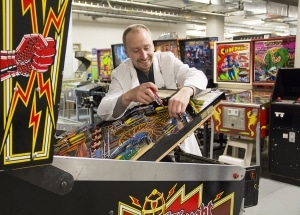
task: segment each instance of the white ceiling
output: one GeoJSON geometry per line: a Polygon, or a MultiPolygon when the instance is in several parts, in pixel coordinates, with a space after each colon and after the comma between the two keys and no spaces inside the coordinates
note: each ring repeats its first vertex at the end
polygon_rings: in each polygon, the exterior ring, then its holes
{"type": "Polygon", "coordinates": [[[298,0],[270,0],[266,1],[260,0],[89,0],[81,1],[73,0],[72,9],[74,13],[81,13],[95,17],[103,16],[107,17],[118,18],[135,19],[160,22],[181,23],[187,24],[187,36],[205,36],[206,20],[208,15],[215,15],[224,17],[225,23],[224,34],[224,38],[228,39],[238,35],[259,34],[265,34],[270,33],[282,36],[295,35],[296,31],[298,15],[298,0]]]}

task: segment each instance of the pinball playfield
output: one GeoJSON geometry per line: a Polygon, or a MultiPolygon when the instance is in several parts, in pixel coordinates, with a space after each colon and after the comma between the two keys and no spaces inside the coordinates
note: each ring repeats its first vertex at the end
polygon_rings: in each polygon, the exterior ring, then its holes
{"type": "Polygon", "coordinates": [[[215,106],[221,99],[225,97],[223,93],[208,90],[191,99],[185,114],[179,115],[179,119],[170,119],[167,109],[168,99],[175,91],[164,90],[159,92],[161,99],[161,103],[153,102],[148,105],[139,105],[127,111],[123,117],[115,121],[103,122],[96,125],[86,125],[63,137],[56,143],[54,151],[56,155],[68,156],[85,157],[102,158],[124,160],[145,160],[158,161],[164,156],[172,150],[196,129],[200,126],[202,122],[212,115],[215,106]]]}

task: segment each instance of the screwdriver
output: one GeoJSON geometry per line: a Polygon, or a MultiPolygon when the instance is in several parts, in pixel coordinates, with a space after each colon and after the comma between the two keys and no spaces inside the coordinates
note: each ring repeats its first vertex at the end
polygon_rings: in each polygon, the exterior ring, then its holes
{"type": "Polygon", "coordinates": [[[162,99],[161,99],[155,91],[151,88],[150,88],[154,95],[154,98],[157,104],[160,105],[164,106],[163,103],[162,99]]]}

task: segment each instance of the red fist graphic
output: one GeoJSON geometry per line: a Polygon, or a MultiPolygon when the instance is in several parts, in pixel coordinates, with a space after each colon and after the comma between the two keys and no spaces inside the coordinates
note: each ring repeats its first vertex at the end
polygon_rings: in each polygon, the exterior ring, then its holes
{"type": "Polygon", "coordinates": [[[55,47],[55,43],[54,39],[49,37],[45,38],[40,34],[27,34],[29,35],[24,35],[19,45],[16,50],[8,51],[1,51],[1,81],[5,80],[12,77],[20,75],[27,76],[33,71],[40,72],[44,72],[48,70],[49,66],[53,64],[53,57],[56,52],[55,47]]]}
{"type": "Polygon", "coordinates": [[[51,38],[45,38],[40,34],[31,34],[29,35],[25,35],[22,39],[19,45],[16,50],[16,55],[15,57],[16,61],[17,71],[24,75],[29,74],[33,70],[37,72],[43,72],[47,71],[49,66],[53,63],[53,57],[55,54],[55,41],[51,38]]]}

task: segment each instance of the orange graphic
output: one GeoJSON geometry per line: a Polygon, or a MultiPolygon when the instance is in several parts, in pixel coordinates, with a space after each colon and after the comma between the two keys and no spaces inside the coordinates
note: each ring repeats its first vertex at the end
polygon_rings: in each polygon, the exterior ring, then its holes
{"type": "Polygon", "coordinates": [[[142,209],[140,203],[140,201],[134,197],[130,196],[132,206],[122,202],[119,202],[119,206],[118,213],[120,215],[170,215],[181,214],[190,215],[194,214],[201,215],[233,215],[234,207],[234,192],[222,198],[224,192],[218,193],[214,201],[209,201],[206,205],[203,201],[203,184],[200,185],[187,194],[185,192],[185,185],[184,185],[176,191],[175,189],[177,185],[176,183],[169,191],[168,200],[164,197],[164,194],[156,189],[153,189],[151,193],[147,196],[145,198],[142,209]],[[173,195],[169,196],[171,192],[173,195]],[[139,208],[133,207],[135,206],[139,208]]]}

